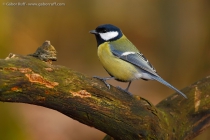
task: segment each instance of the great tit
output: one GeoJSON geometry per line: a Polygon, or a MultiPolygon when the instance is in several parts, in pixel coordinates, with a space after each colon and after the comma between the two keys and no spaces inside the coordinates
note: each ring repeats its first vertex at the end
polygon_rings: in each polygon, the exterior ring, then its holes
{"type": "MultiPolygon", "coordinates": [[[[97,78],[101,80],[105,83],[108,88],[110,88],[110,86],[106,81],[106,80],[113,79],[123,82],[129,82],[128,86],[127,87],[124,91],[130,94],[132,94],[128,91],[132,81],[136,79],[151,80],[155,80],[165,85],[174,90],[186,98],[188,97],[183,93],[164,80],[157,74],[155,69],[142,53],[138,51],[138,50],[126,37],[119,28],[113,25],[109,24],[99,25],[95,30],[91,30],[90,33],[94,34],[96,38],[98,47],[97,52],[99,58],[102,64],[105,69],[109,74],[111,77],[102,78],[100,77],[95,76],[95,78],[97,78]]],[[[122,90],[124,89],[119,88],[122,90]]]]}

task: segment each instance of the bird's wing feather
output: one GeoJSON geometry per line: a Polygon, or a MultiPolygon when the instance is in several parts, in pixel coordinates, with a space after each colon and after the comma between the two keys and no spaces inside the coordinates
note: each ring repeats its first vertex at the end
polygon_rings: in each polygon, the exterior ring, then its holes
{"type": "Polygon", "coordinates": [[[116,50],[110,43],[110,48],[112,53],[117,57],[134,65],[140,68],[144,71],[150,74],[151,78],[158,81],[159,82],[163,84],[176,91],[180,94],[186,98],[188,97],[183,93],[164,80],[157,74],[155,69],[154,68],[150,63],[144,56],[144,55],[139,52],[125,52],[118,50],[116,50]]]}
{"type": "Polygon", "coordinates": [[[157,74],[155,69],[154,68],[150,63],[144,56],[144,55],[139,52],[125,52],[115,49],[115,48],[111,43],[110,46],[111,51],[113,54],[114,55],[119,58],[132,64],[138,67],[147,72],[156,76],[158,76],[158,74],[157,74]]]}

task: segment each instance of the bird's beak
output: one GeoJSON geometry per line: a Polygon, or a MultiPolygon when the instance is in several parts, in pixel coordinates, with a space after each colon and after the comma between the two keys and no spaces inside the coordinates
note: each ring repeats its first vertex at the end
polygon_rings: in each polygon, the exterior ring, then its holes
{"type": "Polygon", "coordinates": [[[89,33],[93,34],[97,34],[99,33],[95,31],[97,30],[93,30],[89,31],[89,33]]]}

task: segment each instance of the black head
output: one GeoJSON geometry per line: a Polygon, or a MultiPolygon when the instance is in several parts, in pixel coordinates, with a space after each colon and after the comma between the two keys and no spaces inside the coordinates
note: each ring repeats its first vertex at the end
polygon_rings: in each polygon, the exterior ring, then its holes
{"type": "Polygon", "coordinates": [[[113,25],[109,24],[106,24],[98,26],[95,30],[90,31],[90,33],[95,34],[98,45],[98,46],[103,43],[105,42],[114,41],[122,37],[123,34],[122,34],[121,30],[117,27],[113,25]]]}

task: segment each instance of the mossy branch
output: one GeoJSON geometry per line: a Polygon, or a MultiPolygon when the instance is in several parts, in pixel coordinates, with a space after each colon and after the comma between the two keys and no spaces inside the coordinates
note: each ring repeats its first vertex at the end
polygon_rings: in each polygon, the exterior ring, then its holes
{"type": "MultiPolygon", "coordinates": [[[[56,59],[54,50],[53,57],[48,51],[46,55],[37,53],[27,56],[23,56],[11,54],[7,59],[0,59],[0,101],[5,102],[17,102],[38,105],[56,110],[82,123],[96,128],[110,135],[105,138],[106,139],[113,137],[114,139],[125,140],[152,139],[162,140],[191,139],[198,135],[210,125],[210,95],[210,77],[207,77],[183,89],[182,92],[188,96],[187,100],[177,94],[174,94],[161,102],[158,105],[154,106],[148,101],[138,96],[131,96],[111,86],[110,91],[101,81],[74,71],[66,67],[62,66],[51,65],[51,61],[56,59]],[[40,57],[44,59],[36,59],[40,57]]],[[[47,46],[51,46],[49,42],[47,46]]]]}

